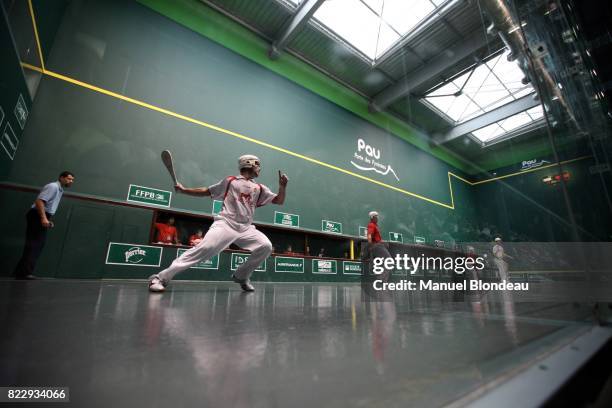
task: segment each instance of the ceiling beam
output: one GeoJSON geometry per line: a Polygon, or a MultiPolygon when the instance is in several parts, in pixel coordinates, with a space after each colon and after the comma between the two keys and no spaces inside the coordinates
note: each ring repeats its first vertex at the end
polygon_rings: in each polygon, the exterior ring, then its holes
{"type": "Polygon", "coordinates": [[[474,54],[484,47],[488,41],[486,34],[479,30],[465,39],[455,48],[451,48],[428,61],[424,66],[395,84],[388,87],[373,98],[369,105],[370,112],[380,112],[397,100],[408,95],[415,89],[421,85],[438,76],[447,69],[457,64],[462,60],[474,54]]]}
{"type": "Polygon", "coordinates": [[[439,145],[443,144],[474,131],[485,127],[514,115],[540,105],[540,101],[534,97],[535,93],[532,93],[511,102],[484,114],[455,126],[450,129],[443,135],[434,136],[434,142],[439,145]]]}
{"type": "Polygon", "coordinates": [[[268,54],[270,58],[274,60],[278,58],[287,44],[296,33],[300,31],[320,6],[323,4],[324,0],[304,0],[293,16],[292,19],[288,25],[274,41],[269,50],[268,54]]]}

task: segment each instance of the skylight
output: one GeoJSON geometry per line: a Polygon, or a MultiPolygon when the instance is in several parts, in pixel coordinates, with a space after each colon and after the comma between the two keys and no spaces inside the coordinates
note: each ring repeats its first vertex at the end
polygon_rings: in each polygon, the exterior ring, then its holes
{"type": "Polygon", "coordinates": [[[508,118],[472,132],[472,135],[482,142],[485,143],[489,142],[505,134],[534,122],[542,118],[543,116],[542,108],[539,105],[524,112],[519,113],[508,118]]]}
{"type": "MultiPolygon", "coordinates": [[[[323,3],[314,14],[313,18],[317,21],[373,61],[381,55],[421,22],[447,0],[328,0],[323,3]]],[[[298,4],[299,0],[288,0],[294,4],[298,4]]]]}
{"type": "MultiPolygon", "coordinates": [[[[456,123],[460,123],[481,115],[535,91],[530,84],[524,85],[521,81],[524,75],[516,62],[510,62],[507,58],[509,50],[488,60],[426,95],[424,100],[456,123]]],[[[536,107],[480,129],[471,133],[482,142],[489,141],[511,131],[540,119],[542,115],[541,108],[536,107]]]]}

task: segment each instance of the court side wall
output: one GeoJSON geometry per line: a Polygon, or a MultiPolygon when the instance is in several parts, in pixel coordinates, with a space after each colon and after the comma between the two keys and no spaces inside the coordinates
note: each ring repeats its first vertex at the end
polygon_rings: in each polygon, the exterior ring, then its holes
{"type": "MultiPolygon", "coordinates": [[[[477,204],[478,219],[480,232],[468,231],[468,235],[477,233],[479,241],[492,240],[496,234],[500,234],[506,241],[537,242],[573,241],[574,237],[574,229],[560,182],[552,185],[545,183],[544,179],[567,172],[570,179],[566,181],[567,195],[571,205],[576,226],[577,238],[581,241],[608,241],[612,239],[612,218],[606,199],[605,185],[611,186],[610,171],[599,173],[594,159],[588,156],[583,159],[564,164],[560,168],[556,166],[534,171],[521,170],[522,164],[506,167],[493,171],[498,177],[510,174],[514,176],[473,186],[473,190],[477,204]]],[[[552,158],[546,156],[544,166],[552,162],[552,158]]]]}
{"type": "Polygon", "coordinates": [[[6,179],[12,166],[23,139],[23,129],[27,123],[20,120],[16,114],[16,106],[24,104],[27,112],[31,110],[32,103],[20,64],[17,51],[4,7],[0,2],[0,53],[2,62],[0,66],[0,132],[0,179],[6,179]]]}

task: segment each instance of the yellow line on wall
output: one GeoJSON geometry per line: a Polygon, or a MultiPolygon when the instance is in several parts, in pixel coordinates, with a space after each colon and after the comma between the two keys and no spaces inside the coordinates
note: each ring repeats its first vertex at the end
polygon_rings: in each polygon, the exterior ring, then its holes
{"type": "MultiPolygon", "coordinates": [[[[43,68],[36,67],[26,63],[21,63],[23,67],[40,72],[51,77],[127,102],[182,120],[228,135],[275,150],[304,160],[363,180],[443,207],[454,210],[454,194],[452,186],[451,176],[472,186],[545,169],[560,165],[556,163],[520,172],[513,173],[506,175],[476,182],[472,182],[457,175],[449,171],[447,174],[449,187],[449,192],[451,203],[447,204],[379,181],[353,172],[316,159],[291,151],[287,149],[222,128],[206,122],[202,121],[129,97],[47,70],[43,68]]],[[[588,158],[589,156],[581,157],[561,162],[560,164],[564,164],[588,158]]]]}
{"type": "Polygon", "coordinates": [[[28,0],[28,4],[34,32],[37,48],[43,73],[44,73],[45,69],[44,59],[43,57],[41,45],[39,38],[35,16],[31,0],[28,0]]]}
{"type": "Polygon", "coordinates": [[[313,158],[303,155],[275,145],[234,132],[206,122],[202,121],[132,98],[93,85],[44,69],[32,66],[28,64],[22,63],[22,66],[33,69],[44,74],[57,79],[127,102],[182,120],[205,127],[218,132],[266,147],[304,160],[375,184],[401,193],[410,196],[450,209],[455,207],[421,195],[353,172],[313,158]]]}

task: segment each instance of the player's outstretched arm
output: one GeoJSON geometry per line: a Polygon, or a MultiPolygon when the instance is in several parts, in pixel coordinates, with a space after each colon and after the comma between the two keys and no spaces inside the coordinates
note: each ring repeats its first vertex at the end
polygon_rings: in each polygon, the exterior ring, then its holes
{"type": "Polygon", "coordinates": [[[181,183],[177,183],[175,186],[175,190],[189,195],[198,196],[210,196],[211,194],[207,187],[193,188],[188,188],[184,187],[181,183]]]}
{"type": "Polygon", "coordinates": [[[286,187],[288,183],[288,177],[279,170],[278,172],[279,178],[279,187],[277,195],[272,201],[272,203],[280,205],[282,205],[284,202],[286,194],[286,187]]]}

